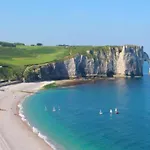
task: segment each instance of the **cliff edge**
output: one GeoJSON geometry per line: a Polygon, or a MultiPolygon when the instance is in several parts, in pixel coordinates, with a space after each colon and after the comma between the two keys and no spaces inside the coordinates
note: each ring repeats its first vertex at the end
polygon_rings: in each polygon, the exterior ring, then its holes
{"type": "Polygon", "coordinates": [[[149,56],[143,50],[143,46],[123,46],[121,47],[109,47],[106,51],[106,49],[87,50],[85,55],[81,55],[83,54],[77,54],[73,57],[66,60],[61,61],[42,65],[31,66],[26,68],[24,75],[26,81],[48,80],[56,80],[73,78],[84,77],[94,77],[105,76],[110,77],[117,76],[124,77],[128,76],[130,77],[139,76],[143,76],[143,62],[145,61],[149,62],[149,56]]]}

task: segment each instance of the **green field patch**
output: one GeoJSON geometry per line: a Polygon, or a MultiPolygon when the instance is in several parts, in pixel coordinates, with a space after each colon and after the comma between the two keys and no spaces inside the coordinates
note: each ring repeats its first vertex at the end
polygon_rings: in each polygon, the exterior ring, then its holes
{"type": "Polygon", "coordinates": [[[43,88],[43,89],[47,89],[56,88],[57,87],[56,83],[52,83],[52,84],[45,85],[43,88]]]}
{"type": "Polygon", "coordinates": [[[5,63],[9,65],[11,64],[14,65],[26,65],[39,64],[47,62],[51,62],[55,60],[61,59],[67,55],[69,50],[63,47],[49,46],[50,47],[42,46],[44,47],[36,46],[17,46],[16,48],[14,47],[0,47],[0,63],[5,63]]]}

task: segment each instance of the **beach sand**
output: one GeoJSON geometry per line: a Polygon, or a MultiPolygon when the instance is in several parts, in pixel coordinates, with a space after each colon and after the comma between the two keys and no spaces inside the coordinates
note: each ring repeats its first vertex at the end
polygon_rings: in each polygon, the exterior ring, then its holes
{"type": "Polygon", "coordinates": [[[31,128],[24,123],[18,115],[17,108],[18,107],[16,107],[18,103],[24,100],[24,98],[28,96],[33,93],[37,92],[40,88],[46,84],[48,84],[51,82],[38,82],[34,83],[22,83],[14,85],[5,86],[0,88],[0,150],[51,150],[53,149],[35,134],[32,132],[31,128]],[[23,91],[25,92],[20,92],[23,91]]]}

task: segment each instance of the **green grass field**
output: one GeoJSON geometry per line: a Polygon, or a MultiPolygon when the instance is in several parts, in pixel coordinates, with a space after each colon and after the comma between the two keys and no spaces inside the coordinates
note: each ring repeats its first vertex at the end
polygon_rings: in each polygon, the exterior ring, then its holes
{"type": "Polygon", "coordinates": [[[83,53],[81,54],[87,53],[85,52],[93,47],[91,46],[84,46],[68,47],[68,48],[57,46],[22,46],[19,46],[15,47],[0,47],[0,65],[6,64],[7,65],[13,65],[22,66],[27,65],[40,64],[49,62],[53,62],[59,60],[61,60],[72,56],[78,53],[83,53]],[[70,55],[71,53],[71,56],[70,55]]]}
{"type": "Polygon", "coordinates": [[[0,47],[0,64],[13,65],[25,65],[38,64],[42,63],[49,62],[62,58],[67,55],[68,55],[68,49],[66,49],[62,47],[55,47],[49,46],[51,47],[29,46],[18,46],[16,47],[11,47],[13,48],[7,47],[0,47]]]}

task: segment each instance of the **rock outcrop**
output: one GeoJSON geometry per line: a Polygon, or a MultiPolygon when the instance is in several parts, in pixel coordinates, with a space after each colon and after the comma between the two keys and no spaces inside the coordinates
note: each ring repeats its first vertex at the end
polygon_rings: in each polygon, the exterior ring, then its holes
{"type": "Polygon", "coordinates": [[[67,60],[62,61],[53,63],[46,64],[41,66],[35,66],[35,68],[30,67],[29,71],[25,71],[26,76],[25,77],[26,81],[43,80],[54,80],[65,79],[81,77],[86,77],[105,76],[109,77],[118,76],[132,76],[130,77],[139,76],[143,76],[143,64],[144,60],[149,62],[149,58],[147,54],[143,51],[143,45],[142,47],[136,46],[124,46],[122,47],[111,47],[110,46],[108,50],[102,50],[104,49],[98,50],[88,50],[86,55],[77,54],[76,56],[67,60]]]}

